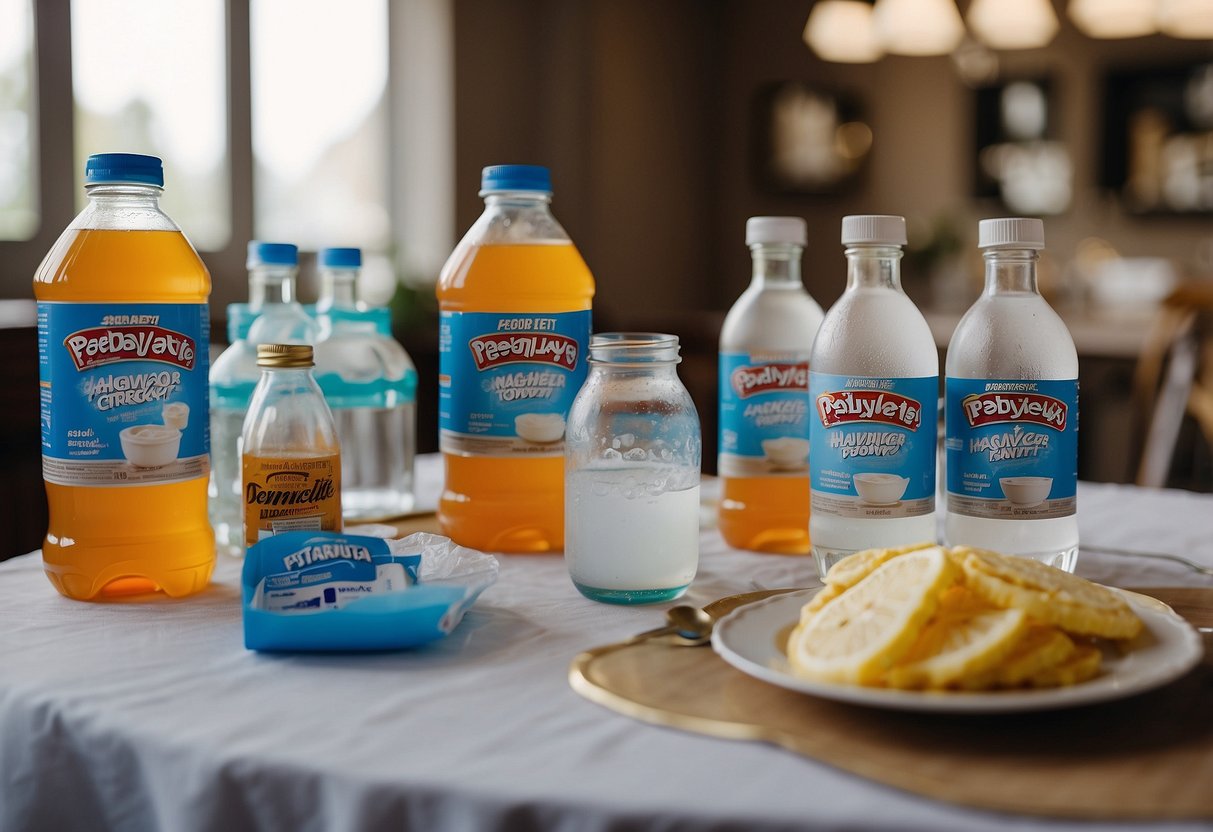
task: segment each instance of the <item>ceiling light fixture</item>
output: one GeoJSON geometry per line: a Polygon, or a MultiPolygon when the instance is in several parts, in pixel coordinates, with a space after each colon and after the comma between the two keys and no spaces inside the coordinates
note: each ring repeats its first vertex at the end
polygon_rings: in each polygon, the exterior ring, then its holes
{"type": "Polygon", "coordinates": [[[992,48],[1005,50],[1039,48],[1049,43],[1057,34],[1059,24],[1050,0],[1018,0],[1011,2],[1004,0],[974,0],[968,11],[967,21],[974,34],[983,42],[992,48]]]}
{"type": "Polygon", "coordinates": [[[825,60],[843,63],[868,63],[878,61],[883,55],[883,49],[876,37],[873,19],[873,8],[871,4],[862,0],[819,0],[812,8],[803,33],[804,40],[816,54],[825,60]]]}
{"type": "Polygon", "coordinates": [[[1190,39],[1213,39],[1213,2],[1209,0],[1159,0],[1157,16],[1158,25],[1162,32],[1175,38],[1190,39]]]}
{"type": "Polygon", "coordinates": [[[1069,0],[1068,16],[1083,33],[1093,38],[1102,39],[1129,38],[1148,35],[1157,31],[1154,0],[1069,0]]]}
{"type": "Polygon", "coordinates": [[[876,0],[873,16],[877,37],[887,52],[900,55],[917,56],[945,55],[953,51],[959,44],[964,34],[964,26],[954,0],[876,0]]]}

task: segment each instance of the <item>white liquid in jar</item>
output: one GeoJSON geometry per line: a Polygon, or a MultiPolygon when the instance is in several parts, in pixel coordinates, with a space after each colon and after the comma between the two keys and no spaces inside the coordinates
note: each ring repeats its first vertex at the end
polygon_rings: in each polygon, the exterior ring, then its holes
{"type": "Polygon", "coordinates": [[[697,571],[699,528],[699,486],[666,491],[668,472],[659,468],[628,467],[580,470],[571,475],[566,486],[566,561],[573,581],[584,589],[620,592],[684,589],[692,581],[697,571]]]}

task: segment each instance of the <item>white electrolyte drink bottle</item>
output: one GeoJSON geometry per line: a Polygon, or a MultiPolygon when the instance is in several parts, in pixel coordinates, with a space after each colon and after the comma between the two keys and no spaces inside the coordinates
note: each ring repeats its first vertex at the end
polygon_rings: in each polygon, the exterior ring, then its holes
{"type": "Polygon", "coordinates": [[[1071,572],[1076,564],[1079,538],[1076,511],[1078,403],[1078,361],[1073,341],[1063,321],[1038,293],[1036,267],[1039,252],[1045,246],[1042,220],[1010,218],[985,220],[979,223],[979,247],[985,251],[985,291],[959,322],[947,352],[945,420],[946,424],[947,510],[944,535],[950,545],[962,544],[1033,557],[1071,572]]]}
{"type": "Polygon", "coordinates": [[[906,545],[935,539],[935,490],[938,398],[938,353],[928,324],[901,287],[899,265],[906,238],[905,219],[898,216],[847,216],[842,221],[842,239],[847,260],[847,286],[841,298],[829,309],[815,339],[810,360],[810,396],[813,407],[810,459],[811,500],[810,533],[815,560],[822,575],[842,557],[864,548],[906,545]]]}
{"type": "Polygon", "coordinates": [[[809,554],[809,440],[811,409],[808,394],[809,352],[824,313],[806,290],[800,275],[801,257],[807,238],[806,222],[800,217],[751,217],[746,224],[746,243],[753,257],[752,281],[725,318],[720,337],[719,376],[720,439],[718,461],[721,490],[718,526],[726,542],[737,548],[784,554],[809,554]]]}

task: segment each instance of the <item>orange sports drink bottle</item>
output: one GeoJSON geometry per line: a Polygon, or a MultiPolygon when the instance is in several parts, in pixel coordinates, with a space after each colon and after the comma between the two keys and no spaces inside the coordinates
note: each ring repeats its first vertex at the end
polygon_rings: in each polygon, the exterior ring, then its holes
{"type": "Polygon", "coordinates": [[[809,355],[824,313],[808,294],[801,278],[801,255],[807,239],[806,221],[797,217],[751,217],[746,224],[746,243],[752,252],[752,282],[726,316],[720,339],[718,474],[722,482],[717,524],[726,542],[736,548],[783,554],[809,554],[809,430],[813,407],[808,395],[809,355]]]}
{"type": "Polygon", "coordinates": [[[503,165],[484,168],[481,193],[487,207],[445,263],[436,289],[440,305],[439,436],[445,465],[445,487],[437,510],[444,532],[460,545],[498,552],[547,552],[564,550],[564,428],[569,408],[586,375],[594,282],[588,267],[550,210],[551,190],[549,170],[540,166],[503,165]]]}
{"type": "Polygon", "coordinates": [[[209,273],[179,228],[158,207],[164,177],[160,158],[112,152],[90,156],[86,166],[87,207],[63,232],[38,269],[33,285],[38,304],[43,471],[49,506],[49,526],[43,548],[44,567],[52,583],[63,595],[83,600],[160,591],[175,597],[198,592],[208,584],[215,560],[214,536],[207,519],[209,273]]]}

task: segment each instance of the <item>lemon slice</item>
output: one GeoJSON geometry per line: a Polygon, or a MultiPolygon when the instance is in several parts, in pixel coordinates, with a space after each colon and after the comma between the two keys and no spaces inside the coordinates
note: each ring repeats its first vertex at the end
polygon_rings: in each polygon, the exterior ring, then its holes
{"type": "Polygon", "coordinates": [[[893,688],[942,688],[955,685],[964,679],[990,670],[1015,648],[1028,629],[1027,618],[1023,611],[995,609],[963,588],[953,587],[942,594],[939,610],[900,662],[890,669],[886,681],[893,688]]]}
{"type": "Polygon", "coordinates": [[[878,684],[884,674],[913,644],[922,628],[938,608],[940,592],[958,579],[959,572],[942,548],[936,546],[910,552],[885,563],[812,615],[804,616],[790,637],[788,647],[789,659],[794,670],[807,678],[827,681],[866,684],[878,684]]]}
{"type": "Polygon", "coordinates": [[[1054,666],[1045,669],[1029,677],[1027,681],[1032,687],[1055,687],[1072,685],[1092,679],[1099,673],[1102,657],[1100,650],[1092,645],[1075,645],[1074,650],[1066,660],[1054,666]]]}
{"type": "Polygon", "coordinates": [[[829,586],[836,586],[841,590],[854,586],[886,562],[891,559],[907,553],[933,546],[928,541],[908,546],[893,548],[874,548],[855,552],[834,564],[825,575],[824,582],[829,586]]]}
{"type": "Polygon", "coordinates": [[[961,686],[970,690],[984,690],[998,687],[1007,688],[1022,686],[1031,677],[1066,661],[1075,650],[1074,642],[1063,632],[1050,625],[1029,624],[1028,629],[1009,654],[996,665],[984,672],[961,679],[961,686]]]}
{"type": "Polygon", "coordinates": [[[953,557],[961,563],[968,588],[998,607],[1022,609],[1036,620],[1054,625],[1070,633],[1117,639],[1134,637],[1141,631],[1142,623],[1121,596],[1106,588],[1035,560],[965,547],[952,549],[953,557]]]}
{"type": "Polygon", "coordinates": [[[827,604],[842,594],[844,590],[834,585],[827,584],[807,603],[802,607],[801,621],[804,622],[815,614],[827,604]]]}

